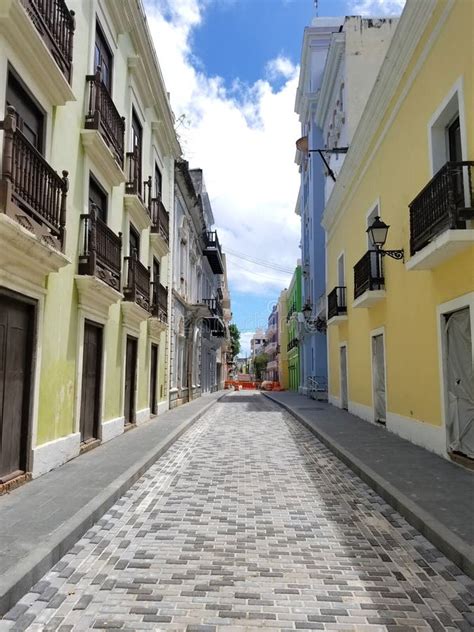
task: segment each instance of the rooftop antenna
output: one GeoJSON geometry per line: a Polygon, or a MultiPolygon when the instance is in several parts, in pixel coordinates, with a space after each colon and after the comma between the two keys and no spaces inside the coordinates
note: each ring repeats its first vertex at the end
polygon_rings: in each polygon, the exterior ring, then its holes
{"type": "Polygon", "coordinates": [[[314,3],[315,17],[318,17],[319,4],[319,0],[314,0],[314,3]]]}

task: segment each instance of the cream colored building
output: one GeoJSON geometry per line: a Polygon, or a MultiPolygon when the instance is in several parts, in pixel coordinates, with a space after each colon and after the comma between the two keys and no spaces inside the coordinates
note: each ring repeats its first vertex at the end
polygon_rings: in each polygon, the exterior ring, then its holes
{"type": "Polygon", "coordinates": [[[171,108],[141,3],[134,0],[66,0],[54,4],[5,0],[0,3],[0,119],[4,124],[0,137],[0,352],[6,363],[0,387],[5,394],[0,406],[0,428],[3,435],[0,451],[0,485],[41,474],[147,420],[168,408],[169,287],[171,276],[169,249],[169,215],[173,210],[175,160],[180,154],[171,108]],[[59,11],[54,20],[48,11],[57,4],[59,11]],[[34,22],[47,24],[41,35],[34,22]]]}

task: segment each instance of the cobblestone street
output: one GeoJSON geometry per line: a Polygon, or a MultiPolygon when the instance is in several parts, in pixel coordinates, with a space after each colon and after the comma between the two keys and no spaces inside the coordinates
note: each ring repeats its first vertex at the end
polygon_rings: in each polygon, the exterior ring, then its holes
{"type": "Polygon", "coordinates": [[[27,629],[32,631],[104,629],[209,632],[224,630],[333,630],[374,631],[474,630],[474,584],[354,474],[296,420],[259,394],[235,393],[224,398],[191,427],[39,583],[0,621],[0,632],[27,629]]]}

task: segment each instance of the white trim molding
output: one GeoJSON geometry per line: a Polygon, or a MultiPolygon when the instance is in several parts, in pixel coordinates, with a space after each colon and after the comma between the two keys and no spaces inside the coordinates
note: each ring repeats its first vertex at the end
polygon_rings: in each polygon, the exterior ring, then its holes
{"type": "Polygon", "coordinates": [[[348,405],[348,412],[362,419],[371,423],[375,423],[374,418],[373,408],[369,406],[353,401],[349,400],[348,405]]]}
{"type": "Polygon", "coordinates": [[[444,426],[437,426],[412,418],[408,418],[398,414],[387,411],[386,429],[400,437],[443,457],[448,458],[446,447],[446,436],[444,426]]]}
{"type": "Polygon", "coordinates": [[[150,408],[148,407],[135,412],[136,413],[136,425],[138,426],[143,424],[149,421],[151,417],[150,412],[150,408]]]}
{"type": "Polygon", "coordinates": [[[125,421],[123,416],[117,418],[105,421],[103,421],[101,426],[102,438],[102,443],[109,441],[120,435],[124,433],[124,423],[125,421]]]}
{"type": "Polygon", "coordinates": [[[36,478],[52,470],[57,468],[80,454],[80,433],[74,433],[64,437],[42,444],[33,448],[32,477],[36,478]]]}

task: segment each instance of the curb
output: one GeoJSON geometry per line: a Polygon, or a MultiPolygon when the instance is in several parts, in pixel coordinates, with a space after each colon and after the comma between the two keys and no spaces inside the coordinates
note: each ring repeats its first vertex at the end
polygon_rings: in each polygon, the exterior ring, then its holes
{"type": "Polygon", "coordinates": [[[409,498],[389,482],[344,448],[335,440],[319,429],[315,428],[305,419],[286,404],[273,398],[269,393],[261,393],[271,401],[285,410],[309,430],[313,434],[343,462],[395,509],[414,527],[423,535],[449,559],[461,569],[465,574],[474,580],[474,550],[454,533],[429,514],[420,508],[409,498]]]}
{"type": "Polygon", "coordinates": [[[208,403],[204,408],[182,423],[163,440],[146,453],[143,457],[106,487],[103,492],[85,505],[52,534],[50,538],[40,544],[35,551],[29,555],[13,568],[5,579],[0,576],[0,618],[10,610],[77,542],[107,511],[180,437],[214,405],[227,395],[225,391],[221,396],[208,403]]]}

